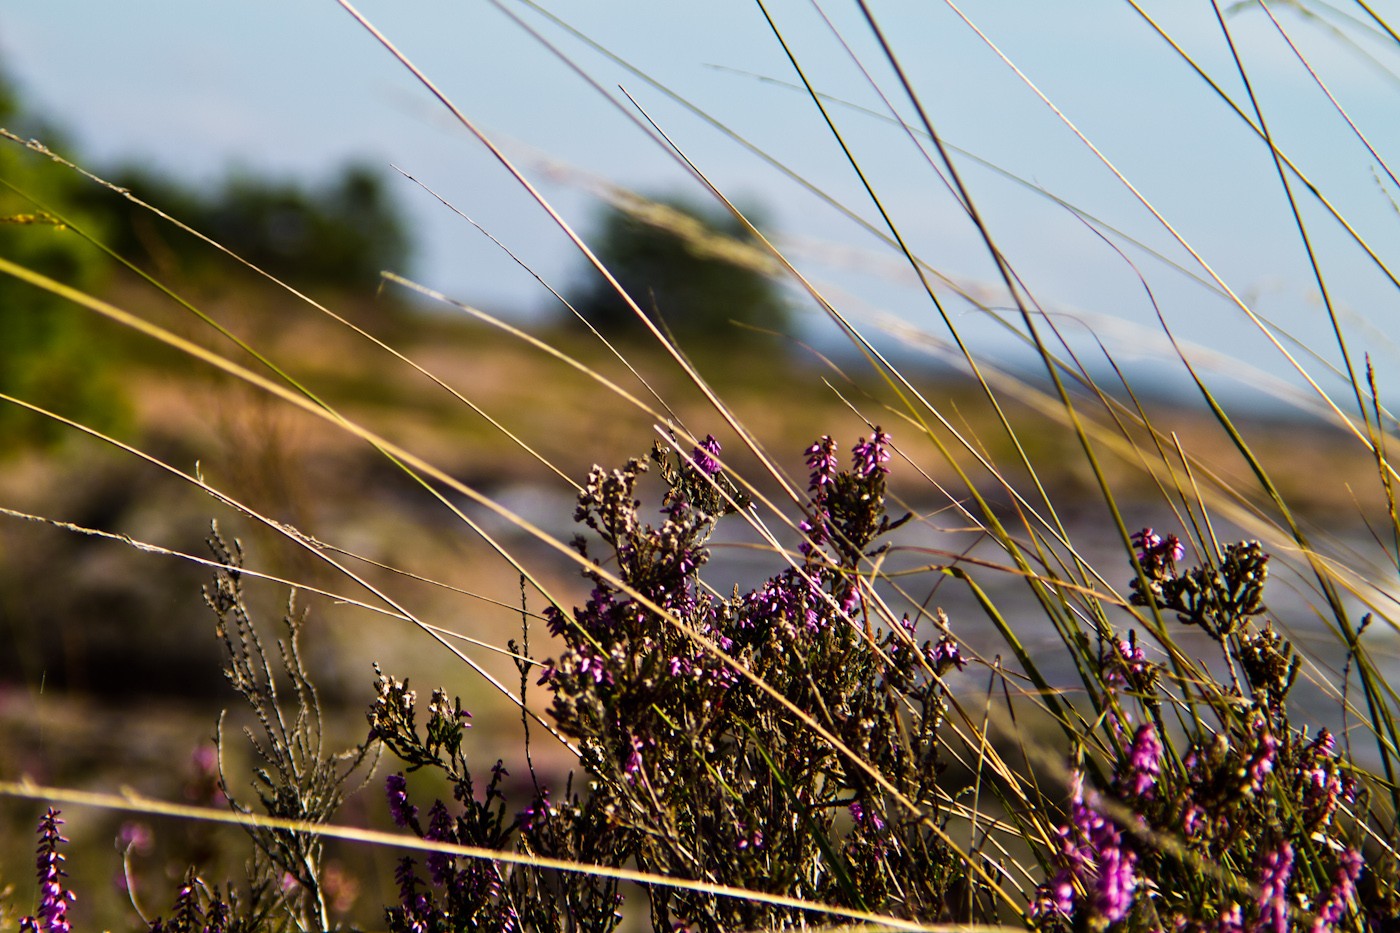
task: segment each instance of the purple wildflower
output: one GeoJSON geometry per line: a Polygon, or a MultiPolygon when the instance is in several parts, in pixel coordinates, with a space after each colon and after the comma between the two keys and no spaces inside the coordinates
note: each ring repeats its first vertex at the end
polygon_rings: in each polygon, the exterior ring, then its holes
{"type": "Polygon", "coordinates": [[[549,788],[543,788],[540,793],[529,806],[520,811],[517,818],[523,832],[532,832],[541,828],[552,812],[552,805],[549,799],[549,788]]]}
{"type": "MultiPolygon", "coordinates": [[[[439,800],[434,802],[430,811],[429,826],[424,835],[425,840],[440,842],[455,843],[457,840],[454,822],[443,803],[439,800]]],[[[433,883],[439,886],[448,886],[453,879],[454,857],[445,853],[433,852],[426,857],[425,862],[433,883]]]]}
{"type": "Polygon", "coordinates": [[[837,447],[836,442],[829,436],[823,436],[806,450],[806,463],[810,471],[809,489],[817,494],[818,498],[823,495],[825,488],[833,482],[839,468],[839,462],[836,455],[837,447]]]}
{"type": "Polygon", "coordinates": [[[1112,844],[1105,847],[1100,854],[1098,869],[1098,882],[1094,894],[1094,912],[1110,924],[1126,918],[1131,910],[1138,881],[1135,873],[1136,854],[1120,845],[1119,831],[1115,827],[1112,837],[1112,844]]]}
{"type": "Polygon", "coordinates": [[[1357,893],[1356,884],[1364,863],[1361,853],[1352,848],[1346,848],[1339,857],[1339,866],[1334,875],[1334,883],[1314,922],[1313,933],[1328,933],[1346,917],[1349,908],[1355,901],[1357,893]]]}
{"type": "Polygon", "coordinates": [[[874,832],[879,832],[885,829],[886,823],[873,809],[867,810],[861,801],[857,800],[850,803],[849,810],[856,825],[874,832]]]}
{"type": "Polygon", "coordinates": [[[958,644],[951,636],[945,635],[936,643],[926,647],[926,657],[930,665],[939,676],[955,666],[959,671],[966,667],[967,661],[962,655],[958,644]]]}
{"type": "Polygon", "coordinates": [[[1135,638],[1118,639],[1113,642],[1113,650],[1104,660],[1105,675],[1104,680],[1107,686],[1112,689],[1147,690],[1150,683],[1151,663],[1142,647],[1137,644],[1135,638]]]}
{"type": "Polygon", "coordinates": [[[614,680],[602,658],[591,655],[579,649],[578,653],[578,664],[577,669],[580,674],[591,677],[595,684],[613,685],[614,680]]]}
{"type": "Polygon", "coordinates": [[[863,437],[852,449],[853,465],[857,474],[867,479],[880,474],[889,473],[888,468],[882,465],[890,460],[890,454],[887,448],[891,438],[877,426],[868,443],[863,437]]]}
{"type": "Polygon", "coordinates": [[[721,468],[720,463],[715,458],[721,450],[721,444],[711,435],[707,435],[704,441],[692,451],[692,460],[696,468],[708,476],[714,476],[720,472],[721,468]]]}
{"type": "Polygon", "coordinates": [[[1131,535],[1133,545],[1139,549],[1137,556],[1139,562],[1145,562],[1151,553],[1162,545],[1162,539],[1150,526],[1131,535]]]}
{"type": "Polygon", "coordinates": [[[1182,817],[1182,828],[1183,836],[1189,840],[1195,837],[1205,823],[1206,812],[1194,802],[1187,805],[1182,817]]]}
{"type": "Polygon", "coordinates": [[[58,827],[65,822],[58,818],[60,810],[49,808],[40,821],[37,831],[40,837],[36,850],[36,865],[40,896],[39,908],[34,916],[20,919],[20,929],[44,933],[69,933],[71,926],[67,918],[68,905],[76,900],[76,894],[64,888],[62,879],[67,876],[61,865],[65,858],[58,850],[58,846],[68,840],[60,834],[58,827]]]}
{"type": "Polygon", "coordinates": [[[1180,539],[1175,535],[1169,534],[1164,538],[1149,527],[1136,532],[1131,536],[1132,542],[1137,549],[1137,560],[1149,574],[1153,569],[1164,568],[1169,564],[1174,564],[1184,559],[1185,551],[1180,539]]]}
{"type": "Polygon", "coordinates": [[[1251,927],[1251,933],[1287,933],[1290,927],[1290,910],[1287,898],[1287,887],[1293,868],[1294,853],[1290,844],[1285,840],[1279,847],[1266,852],[1261,862],[1258,884],[1260,891],[1256,902],[1259,916],[1258,921],[1251,927]]]}
{"type": "Polygon", "coordinates": [[[1135,853],[1124,845],[1121,831],[1086,801],[1082,774],[1073,772],[1071,782],[1071,808],[1069,824],[1059,829],[1064,866],[1054,878],[1039,888],[1032,909],[1036,916],[1072,916],[1076,906],[1076,885],[1086,892],[1087,907],[1092,917],[1110,924],[1125,918],[1131,910],[1138,884],[1135,853]]]}
{"type": "Polygon", "coordinates": [[[1246,764],[1246,771],[1250,780],[1250,788],[1255,792],[1262,790],[1266,777],[1273,771],[1279,742],[1272,734],[1265,723],[1261,720],[1256,725],[1255,730],[1258,735],[1257,745],[1246,764]]]}
{"type": "Polygon", "coordinates": [[[1038,887],[1034,898],[1030,906],[1030,914],[1034,919],[1048,919],[1057,917],[1067,919],[1073,915],[1075,900],[1075,891],[1070,873],[1062,871],[1055,879],[1038,887]]]}
{"type": "Polygon", "coordinates": [[[750,829],[747,824],[742,821],[736,821],[736,850],[745,851],[751,849],[757,850],[764,848],[764,838],[761,829],[750,829]]]}
{"type": "Polygon", "coordinates": [[[1136,730],[1130,747],[1125,765],[1118,777],[1118,785],[1123,793],[1132,797],[1151,798],[1160,772],[1160,763],[1163,747],[1153,724],[1145,723],[1136,730]]]}
{"type": "Polygon", "coordinates": [[[414,933],[425,933],[428,928],[424,918],[430,911],[430,902],[426,894],[418,890],[420,883],[416,873],[416,866],[413,858],[405,857],[400,861],[395,873],[399,886],[401,909],[403,914],[404,928],[414,933]]]}
{"type": "Polygon", "coordinates": [[[403,772],[389,775],[386,779],[385,786],[389,809],[395,823],[400,827],[406,827],[417,820],[418,809],[408,801],[406,779],[403,772]]]}
{"type": "Polygon", "coordinates": [[[1301,800],[1311,828],[1318,829],[1327,825],[1338,807],[1339,801],[1351,802],[1354,798],[1356,788],[1354,779],[1342,772],[1338,760],[1334,757],[1335,741],[1331,733],[1323,728],[1316,739],[1305,748],[1308,763],[1301,768],[1301,800]]]}
{"type": "Polygon", "coordinates": [[[804,520],[799,523],[799,529],[807,538],[799,544],[799,550],[805,556],[809,556],[830,538],[827,528],[825,510],[820,510],[820,517],[813,521],[804,520]]]}
{"type": "Polygon", "coordinates": [[[845,616],[855,616],[864,603],[863,595],[858,584],[851,584],[839,600],[840,610],[845,616]]]}
{"type": "Polygon", "coordinates": [[[628,741],[628,754],[624,766],[624,773],[629,781],[634,781],[637,775],[642,773],[645,764],[642,753],[644,749],[655,744],[654,740],[649,740],[633,735],[628,741]]]}

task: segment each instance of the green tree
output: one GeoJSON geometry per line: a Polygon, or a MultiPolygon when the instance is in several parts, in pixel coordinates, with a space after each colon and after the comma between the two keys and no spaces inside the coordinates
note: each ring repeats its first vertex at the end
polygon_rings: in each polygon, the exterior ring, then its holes
{"type": "MultiPolygon", "coordinates": [[[[360,288],[376,285],[381,270],[405,271],[412,251],[408,226],[397,205],[390,198],[381,174],[365,165],[351,163],[320,186],[235,172],[206,192],[139,166],[115,171],[113,181],[269,273],[301,286],[360,288]]],[[[116,206],[113,247],[124,256],[165,273],[171,267],[202,277],[215,277],[228,267],[224,259],[197,240],[158,219],[137,205],[123,203],[116,206]]],[[[93,195],[107,200],[105,191],[93,195]]]]}
{"type": "MultiPolygon", "coordinates": [[[[85,309],[12,277],[0,275],[0,392],[29,401],[101,430],[110,430],[125,419],[125,406],[100,338],[100,328],[85,309]]],[[[10,141],[0,141],[0,256],[20,266],[89,292],[100,288],[110,268],[105,256],[58,216],[100,238],[103,231],[98,218],[78,206],[86,182],[73,173],[10,141]]],[[[0,457],[27,446],[51,444],[70,433],[65,427],[9,404],[0,404],[0,457]]],[[[52,132],[24,113],[13,90],[0,78],[0,124],[23,136],[39,136],[62,148],[52,132]]]]}
{"type": "MultiPolygon", "coordinates": [[[[604,209],[590,243],[599,258],[650,318],[682,339],[715,340],[733,337],[735,323],[782,332],[789,321],[789,308],[774,277],[775,264],[731,214],[675,197],[649,201],[638,198],[604,209]]],[[[589,269],[589,284],[576,296],[575,307],[595,326],[609,337],[638,335],[643,329],[635,314],[605,280],[589,269]]]]}

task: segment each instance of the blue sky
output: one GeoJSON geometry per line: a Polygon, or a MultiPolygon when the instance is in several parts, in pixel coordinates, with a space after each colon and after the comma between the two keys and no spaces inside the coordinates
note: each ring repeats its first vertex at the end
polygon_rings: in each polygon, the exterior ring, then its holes
{"type": "MultiPolygon", "coordinates": [[[[91,162],[135,158],[198,182],[236,166],[309,177],[354,158],[410,173],[480,223],[552,283],[565,286],[581,274],[574,251],[546,215],[466,131],[333,0],[247,0],[197,3],[10,0],[0,18],[0,55],[31,104],[68,129],[91,162]]],[[[1190,257],[956,13],[960,8],[1127,176],[1240,295],[1335,362],[1333,341],[1268,152],[1123,1],[968,0],[967,5],[878,3],[871,7],[944,140],[1038,184],[1199,272],[1190,257]]],[[[638,77],[610,62],[525,5],[503,4],[606,89],[605,98],[501,9],[484,2],[366,0],[359,9],[403,49],[477,125],[509,154],[571,222],[586,231],[595,203],[589,178],[654,192],[694,186],[674,159],[629,120],[620,84],[722,190],[763,202],[798,265],[859,320],[891,318],[945,339],[947,332],[890,249],[638,77]]],[[[879,217],[812,103],[788,86],[796,76],[756,4],[731,0],[682,5],[651,2],[544,5],[868,220],[879,217]]],[[[1156,352],[1154,312],[1138,272],[1181,337],[1286,376],[1289,367],[1238,309],[1128,244],[1123,259],[1072,213],[965,159],[958,164],[1003,248],[1038,299],[1065,322],[1088,321],[1127,359],[1156,352]]],[[[1397,261],[1395,187],[1353,138],[1262,12],[1245,8],[1228,17],[1272,130],[1387,262],[1397,261]]],[[[839,126],[914,250],[937,269],[998,299],[988,255],[935,172],[903,132],[872,116],[837,106],[839,126]]],[[[420,248],[416,278],[463,300],[524,315],[549,307],[548,295],[493,244],[412,182],[396,178],[393,184],[412,214],[420,248]]],[[[1397,150],[1396,99],[1400,55],[1346,20],[1318,21],[1277,5],[1275,15],[1385,158],[1397,150]],[[1337,37],[1336,24],[1380,62],[1337,37]]],[[[1352,338],[1387,356],[1397,292],[1313,205],[1304,205],[1341,307],[1356,318],[1352,338]]],[[[818,89],[877,111],[883,106],[811,4],[787,2],[768,8],[818,89]]],[[[1142,4],[1239,103],[1248,103],[1209,4],[1142,4]]],[[[854,5],[820,7],[906,119],[913,115],[854,5]]],[[[1012,343],[980,313],[955,300],[948,307],[978,352],[1009,354],[1012,343]]],[[[832,333],[813,311],[808,334],[832,333]]]]}

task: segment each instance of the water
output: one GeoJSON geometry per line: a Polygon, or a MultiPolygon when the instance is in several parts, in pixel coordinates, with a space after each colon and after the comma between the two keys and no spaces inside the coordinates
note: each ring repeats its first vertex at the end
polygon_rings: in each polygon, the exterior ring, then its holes
{"type": "MultiPolygon", "coordinates": [[[[936,569],[959,565],[990,599],[1051,688],[1071,695],[1084,689],[1071,654],[1048,619],[1025,576],[1009,566],[1009,560],[988,536],[957,526],[958,514],[941,509],[944,503],[926,502],[911,506],[919,517],[893,534],[882,566],[886,579],[876,589],[893,611],[925,618],[919,638],[933,637],[932,614],[942,608],[966,655],[978,661],[958,678],[967,686],[985,691],[989,666],[997,664],[1014,673],[1019,669],[1012,651],[967,584],[936,569]]],[[[1264,542],[1273,556],[1264,600],[1268,611],[1255,624],[1268,620],[1295,645],[1304,662],[1289,702],[1301,725],[1326,726],[1341,734],[1357,724],[1357,714],[1344,715],[1341,695],[1347,680],[1350,704],[1363,706],[1355,670],[1347,671],[1347,652],[1312,574],[1282,542],[1264,542]]],[[[1113,602],[1128,595],[1133,572],[1111,525],[1085,508],[1067,519],[1069,536],[1081,558],[1106,578],[1088,581],[1100,593],[1117,593],[1102,601],[1107,619],[1120,636],[1133,628],[1152,659],[1163,663],[1165,655],[1127,609],[1113,602]]],[[[710,542],[712,556],[701,576],[720,594],[749,591],[788,566],[755,529],[735,515],[720,522],[710,542]]],[[[524,485],[498,490],[498,502],[564,541],[579,530],[571,521],[575,501],[569,492],[524,485]]],[[[1363,567],[1375,582],[1367,598],[1393,619],[1400,591],[1393,576],[1384,582],[1384,568],[1364,559],[1383,555],[1364,528],[1347,528],[1316,536],[1352,567],[1363,567]]],[[[1168,612],[1163,617],[1177,646],[1223,683],[1230,677],[1217,642],[1203,631],[1179,622],[1168,612]]],[[[1400,677],[1400,635],[1388,620],[1378,615],[1365,631],[1364,642],[1385,679],[1400,677]]],[[[764,523],[783,548],[796,549],[797,533],[769,516],[764,523]]],[[[1353,627],[1368,609],[1355,593],[1343,592],[1343,604],[1353,627]]],[[[490,533],[507,537],[522,534],[506,520],[481,513],[490,533]]],[[[1215,530],[1222,544],[1250,538],[1243,530],[1216,519],[1215,530]]],[[[1082,629],[1095,639],[1096,626],[1083,607],[1083,597],[1071,591],[1067,599],[1079,610],[1082,629]]],[[[1160,505],[1123,503],[1123,514],[1130,516],[1160,515],[1160,505]]],[[[1175,530],[1164,522],[1159,531],[1175,530]]]]}

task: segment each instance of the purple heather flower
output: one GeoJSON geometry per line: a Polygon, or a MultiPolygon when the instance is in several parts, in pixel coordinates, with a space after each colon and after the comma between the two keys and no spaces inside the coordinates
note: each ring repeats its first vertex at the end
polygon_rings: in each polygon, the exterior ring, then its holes
{"type": "Polygon", "coordinates": [[[1122,919],[1130,910],[1137,883],[1134,871],[1137,856],[1123,849],[1121,831],[1085,801],[1082,774],[1075,772],[1072,783],[1071,828],[1076,843],[1073,855],[1081,871],[1081,877],[1089,894],[1095,914],[1111,923],[1122,919]]]}
{"type": "Polygon", "coordinates": [[[1139,549],[1138,558],[1139,562],[1145,562],[1150,554],[1162,544],[1162,539],[1150,526],[1131,535],[1133,545],[1139,549]]]}
{"type": "Polygon", "coordinates": [[[826,486],[833,482],[839,468],[839,462],[836,455],[837,445],[830,436],[823,436],[805,451],[807,465],[810,471],[809,489],[817,494],[818,499],[822,498],[826,486]]]}
{"type": "Polygon", "coordinates": [[[1329,730],[1323,729],[1305,751],[1309,763],[1304,765],[1302,771],[1303,784],[1301,790],[1303,809],[1307,813],[1310,827],[1315,829],[1323,827],[1329,823],[1341,800],[1352,802],[1355,796],[1356,786],[1354,778],[1342,772],[1340,764],[1334,756],[1335,741],[1329,730]]]}
{"type": "Polygon", "coordinates": [[[805,535],[805,540],[800,543],[799,550],[806,557],[810,556],[830,538],[825,519],[826,515],[824,509],[819,511],[820,517],[814,521],[802,520],[799,524],[799,530],[805,535]]]}
{"type": "Polygon", "coordinates": [[[406,779],[403,773],[399,772],[388,776],[385,783],[385,788],[390,812],[396,824],[400,827],[406,827],[417,819],[418,809],[408,801],[406,779]]]}
{"type": "Polygon", "coordinates": [[[410,857],[404,857],[400,862],[395,873],[399,885],[400,899],[406,928],[414,933],[425,933],[427,926],[423,918],[429,909],[429,901],[426,894],[417,890],[420,882],[416,874],[415,861],[410,857]]]}
{"type": "Polygon", "coordinates": [[[624,773],[630,781],[636,779],[636,775],[642,772],[644,765],[642,751],[647,747],[655,743],[635,736],[629,740],[629,752],[624,767],[624,773]]]}
{"type": "Polygon", "coordinates": [[[1205,820],[1205,811],[1196,804],[1192,803],[1187,805],[1183,815],[1182,829],[1184,837],[1190,841],[1201,828],[1205,820]]]}
{"type": "Polygon", "coordinates": [[[1232,903],[1229,908],[1222,913],[1215,926],[1215,933],[1244,933],[1245,928],[1242,907],[1238,904],[1232,903]]]}
{"type": "Polygon", "coordinates": [[[1048,919],[1056,917],[1068,919],[1073,915],[1075,899],[1075,891],[1072,880],[1072,875],[1067,871],[1061,871],[1054,880],[1041,885],[1037,888],[1035,897],[1030,906],[1030,915],[1036,919],[1048,919]]]}
{"type": "Polygon", "coordinates": [[[1095,913],[1110,924],[1126,918],[1131,910],[1138,882],[1135,873],[1136,853],[1120,847],[1118,830],[1113,829],[1112,844],[1105,847],[1100,854],[1098,870],[1099,875],[1095,893],[1095,913]]]}
{"type": "Polygon", "coordinates": [[[884,830],[886,825],[884,820],[873,810],[867,810],[861,801],[857,800],[850,803],[849,810],[856,825],[864,827],[873,832],[879,832],[884,830]]]}
{"type": "Polygon", "coordinates": [[[1135,731],[1124,768],[1118,777],[1118,783],[1123,792],[1134,797],[1151,797],[1160,773],[1160,763],[1163,747],[1153,724],[1145,723],[1135,731]]]}
{"type": "Polygon", "coordinates": [[[968,661],[962,656],[958,643],[950,636],[944,635],[937,643],[927,647],[927,660],[937,674],[941,675],[952,667],[956,666],[958,670],[964,669],[968,661]]]}
{"type": "Polygon", "coordinates": [[[891,438],[877,426],[868,443],[863,437],[852,449],[853,465],[858,475],[865,478],[870,478],[878,474],[888,473],[888,468],[882,465],[889,461],[890,454],[887,448],[891,438]]]}
{"type": "Polygon", "coordinates": [[[764,845],[763,832],[759,829],[750,830],[747,824],[741,821],[736,821],[736,850],[743,851],[750,849],[762,849],[764,845]]]}
{"type": "Polygon", "coordinates": [[[602,659],[579,651],[578,673],[591,677],[596,684],[606,683],[611,684],[613,680],[602,659]]]}
{"type": "Polygon", "coordinates": [[[1163,538],[1151,528],[1145,528],[1131,535],[1132,544],[1138,549],[1137,558],[1145,572],[1151,573],[1167,569],[1167,565],[1177,563],[1184,559],[1185,550],[1179,538],[1175,535],[1170,534],[1163,538]]]}
{"type": "Polygon", "coordinates": [[[1357,893],[1356,884],[1364,863],[1361,853],[1355,849],[1347,848],[1339,855],[1339,866],[1334,876],[1334,883],[1315,920],[1312,929],[1314,933],[1330,933],[1336,925],[1341,923],[1345,918],[1349,908],[1355,901],[1357,893]]]}
{"type": "Polygon", "coordinates": [[[1260,720],[1255,730],[1258,734],[1258,742],[1246,765],[1246,770],[1251,782],[1251,788],[1255,793],[1261,790],[1267,776],[1273,771],[1279,742],[1272,734],[1265,723],[1260,720]]]}
{"type": "Polygon", "coordinates": [[[707,435],[705,439],[692,453],[692,460],[697,469],[709,476],[714,476],[720,472],[721,466],[715,458],[721,450],[721,444],[711,435],[707,435]]]}
{"type": "Polygon", "coordinates": [[[1131,639],[1118,639],[1113,642],[1116,656],[1116,662],[1111,654],[1104,666],[1108,668],[1105,677],[1105,682],[1111,689],[1120,689],[1133,686],[1140,682],[1150,669],[1150,663],[1147,659],[1145,651],[1131,639]]]}
{"type": "Polygon", "coordinates": [[[539,829],[548,818],[552,810],[552,806],[549,799],[549,788],[544,788],[531,804],[519,812],[517,819],[523,832],[531,832],[539,829]]]}
{"type": "Polygon", "coordinates": [[[1076,771],[1071,774],[1070,824],[1059,829],[1064,866],[1054,879],[1039,888],[1033,909],[1037,916],[1056,914],[1065,917],[1072,916],[1076,905],[1076,882],[1086,892],[1088,908],[1093,918],[1113,923],[1125,918],[1131,910],[1138,884],[1136,873],[1137,855],[1124,845],[1121,831],[1086,801],[1082,774],[1076,771]]]}
{"type": "Polygon", "coordinates": [[[37,831],[40,837],[36,850],[36,865],[40,894],[39,908],[34,916],[21,919],[20,929],[36,931],[36,933],[69,933],[71,926],[67,918],[68,905],[76,900],[76,895],[64,888],[62,880],[66,875],[61,866],[65,858],[58,851],[58,846],[68,840],[60,834],[58,827],[64,823],[59,817],[60,810],[49,808],[40,821],[37,831]]]}
{"type": "Polygon", "coordinates": [[[1132,672],[1137,673],[1144,671],[1149,663],[1144,650],[1133,641],[1129,639],[1120,639],[1115,643],[1119,654],[1132,672]]]}
{"type": "Polygon", "coordinates": [[[59,811],[50,807],[40,821],[38,832],[40,839],[36,849],[36,866],[41,895],[39,908],[31,927],[40,932],[67,933],[72,929],[67,917],[68,905],[76,900],[76,895],[63,887],[62,879],[67,876],[60,866],[65,859],[58,851],[58,846],[68,840],[60,834],[58,827],[64,823],[59,817],[59,811]]]}
{"type": "MultiPolygon", "coordinates": [[[[436,800],[430,811],[429,826],[424,835],[425,840],[440,842],[453,843],[457,841],[454,821],[441,800],[436,800]]],[[[425,862],[433,883],[439,886],[447,886],[453,879],[454,857],[446,853],[434,852],[426,857],[425,862]]]]}
{"type": "Polygon", "coordinates": [[[1251,927],[1251,933],[1288,933],[1290,925],[1290,910],[1287,898],[1287,887],[1293,868],[1294,853],[1290,844],[1285,840],[1279,847],[1266,852],[1261,862],[1258,884],[1260,891],[1256,902],[1260,919],[1251,927]]]}

